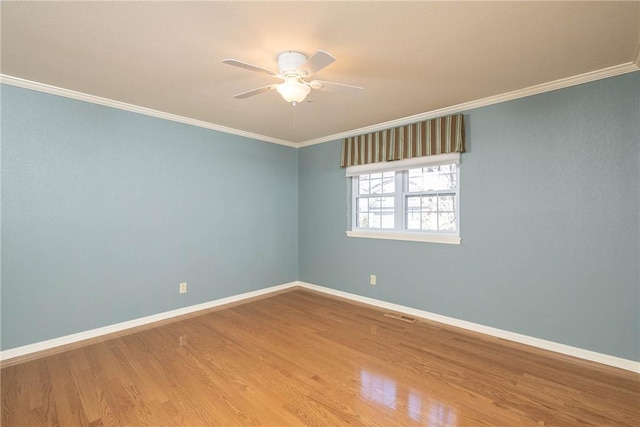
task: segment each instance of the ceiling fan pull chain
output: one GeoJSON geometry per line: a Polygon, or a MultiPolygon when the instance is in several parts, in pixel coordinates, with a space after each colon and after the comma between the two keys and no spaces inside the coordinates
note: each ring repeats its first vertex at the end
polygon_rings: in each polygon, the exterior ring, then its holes
{"type": "Polygon", "coordinates": [[[293,117],[293,129],[296,129],[296,111],[295,104],[292,103],[293,117]]]}

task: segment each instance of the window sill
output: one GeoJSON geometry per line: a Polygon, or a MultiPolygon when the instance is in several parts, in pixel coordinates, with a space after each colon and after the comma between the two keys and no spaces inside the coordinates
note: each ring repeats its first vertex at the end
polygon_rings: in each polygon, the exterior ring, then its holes
{"type": "Polygon", "coordinates": [[[348,237],[381,239],[411,241],[437,243],[460,245],[461,241],[461,237],[454,236],[440,235],[416,233],[403,233],[385,232],[363,231],[345,231],[348,237]]]}

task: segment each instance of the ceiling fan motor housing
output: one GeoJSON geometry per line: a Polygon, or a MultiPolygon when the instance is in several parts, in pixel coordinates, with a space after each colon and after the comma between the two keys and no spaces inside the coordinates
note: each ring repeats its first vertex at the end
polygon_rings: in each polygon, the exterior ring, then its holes
{"type": "Polygon", "coordinates": [[[297,69],[307,61],[307,57],[303,54],[298,52],[292,51],[286,51],[279,54],[278,59],[278,65],[279,75],[286,76],[287,74],[296,73],[297,69]]]}

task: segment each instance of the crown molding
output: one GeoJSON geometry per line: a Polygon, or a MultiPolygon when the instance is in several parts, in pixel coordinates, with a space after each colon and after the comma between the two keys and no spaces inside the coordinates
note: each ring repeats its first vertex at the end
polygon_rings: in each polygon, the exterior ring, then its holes
{"type": "Polygon", "coordinates": [[[296,145],[298,147],[304,147],[354,136],[406,125],[417,122],[453,114],[461,113],[473,109],[522,98],[569,87],[602,79],[616,76],[640,70],[640,51],[636,55],[635,61],[606,68],[525,88],[510,92],[439,109],[369,126],[304,142],[296,145]]]}
{"type": "Polygon", "coordinates": [[[473,109],[522,98],[611,77],[622,75],[640,70],[640,45],[633,61],[618,65],[517,90],[510,92],[426,112],[356,129],[298,143],[244,131],[237,129],[147,108],[54,86],[7,75],[0,74],[0,83],[33,90],[137,113],[217,131],[248,138],[295,148],[300,148],[354,136],[405,125],[438,117],[459,113],[473,109]]]}
{"type": "Polygon", "coordinates": [[[45,84],[32,81],[8,75],[0,74],[0,83],[32,90],[96,104],[163,119],[208,129],[257,140],[293,147],[297,147],[296,143],[280,139],[244,131],[237,129],[160,111],[93,95],[45,84]]]}

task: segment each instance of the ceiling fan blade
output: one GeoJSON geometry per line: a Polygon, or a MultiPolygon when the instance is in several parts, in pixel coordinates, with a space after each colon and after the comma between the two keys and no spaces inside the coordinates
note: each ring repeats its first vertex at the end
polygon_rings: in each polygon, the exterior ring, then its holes
{"type": "Polygon", "coordinates": [[[335,58],[327,52],[320,50],[318,50],[303,64],[299,67],[297,71],[303,73],[304,77],[310,76],[334,62],[335,58]]]}
{"type": "Polygon", "coordinates": [[[322,81],[318,80],[314,80],[309,83],[312,88],[323,91],[344,93],[347,94],[360,94],[363,92],[364,88],[357,86],[350,85],[332,82],[322,81]]]}
{"type": "Polygon", "coordinates": [[[240,99],[244,99],[258,94],[263,93],[276,88],[279,85],[275,84],[271,84],[273,85],[270,85],[259,88],[235,95],[234,98],[240,99]]]}
{"type": "Polygon", "coordinates": [[[267,74],[271,76],[277,76],[277,74],[263,68],[237,60],[233,59],[226,59],[221,62],[226,64],[242,68],[249,70],[267,74]]]}

